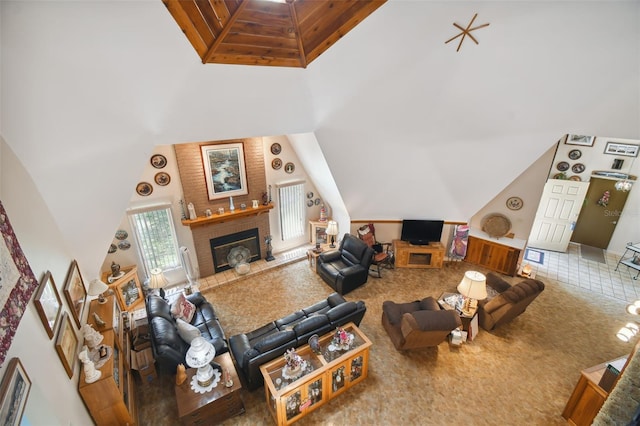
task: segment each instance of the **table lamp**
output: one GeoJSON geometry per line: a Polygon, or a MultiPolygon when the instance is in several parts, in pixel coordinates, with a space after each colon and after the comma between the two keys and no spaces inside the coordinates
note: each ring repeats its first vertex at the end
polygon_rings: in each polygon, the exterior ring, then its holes
{"type": "Polygon", "coordinates": [[[163,288],[168,284],[168,281],[160,268],[154,268],[150,270],[149,288],[159,289],[159,293],[160,297],[165,298],[165,293],[163,288]]]}
{"type": "Polygon", "coordinates": [[[465,296],[465,301],[463,309],[463,313],[469,315],[473,314],[470,311],[471,300],[481,300],[487,298],[486,283],[486,277],[482,273],[475,271],[467,271],[457,288],[458,292],[464,296],[465,296]]]}
{"type": "Polygon", "coordinates": [[[197,368],[196,379],[199,385],[203,387],[207,387],[212,383],[214,372],[211,363],[215,356],[215,349],[213,345],[200,336],[193,339],[185,357],[185,360],[188,365],[193,368],[197,368]]]}
{"type": "Polygon", "coordinates": [[[332,220],[328,222],[328,226],[326,232],[327,235],[330,236],[331,240],[330,248],[335,248],[335,238],[338,234],[338,225],[336,221],[332,220]]]}
{"type": "Polygon", "coordinates": [[[104,294],[109,288],[106,284],[99,279],[95,277],[90,283],[87,293],[92,296],[98,296],[98,304],[102,304],[106,303],[107,299],[105,298],[104,294]]]}

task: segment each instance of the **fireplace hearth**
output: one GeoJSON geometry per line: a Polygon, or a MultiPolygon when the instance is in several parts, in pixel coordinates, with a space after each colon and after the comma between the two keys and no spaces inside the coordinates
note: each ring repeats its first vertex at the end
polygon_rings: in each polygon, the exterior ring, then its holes
{"type": "MultiPolygon", "coordinates": [[[[210,239],[210,244],[214,267],[214,273],[218,273],[233,268],[228,259],[229,254],[233,252],[235,254],[247,253],[248,250],[247,262],[252,262],[261,259],[259,232],[257,228],[247,230],[210,239]],[[247,250],[240,250],[244,248],[247,250]]],[[[231,261],[237,261],[237,258],[231,261]]]]}

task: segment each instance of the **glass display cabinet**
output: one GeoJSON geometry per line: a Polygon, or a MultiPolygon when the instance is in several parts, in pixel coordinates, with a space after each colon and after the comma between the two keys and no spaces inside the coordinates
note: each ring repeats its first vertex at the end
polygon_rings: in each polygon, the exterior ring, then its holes
{"type": "Polygon", "coordinates": [[[318,338],[319,348],[318,352],[314,352],[309,344],[297,348],[296,353],[303,359],[301,371],[292,376],[285,368],[286,364],[284,357],[280,357],[260,367],[264,379],[267,406],[277,425],[290,425],[347,390],[367,377],[370,341],[355,324],[350,323],[342,327],[351,340],[348,344],[336,345],[334,340],[335,330],[318,338]]]}

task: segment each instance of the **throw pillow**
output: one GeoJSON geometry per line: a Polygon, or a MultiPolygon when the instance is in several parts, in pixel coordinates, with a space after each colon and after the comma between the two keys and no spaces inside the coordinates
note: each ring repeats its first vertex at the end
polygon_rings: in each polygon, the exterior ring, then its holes
{"type": "Polygon", "coordinates": [[[195,312],[195,305],[186,299],[183,293],[181,293],[177,300],[172,305],[171,311],[172,315],[176,318],[180,318],[190,323],[192,319],[195,312]]]}
{"type": "Polygon", "coordinates": [[[186,342],[190,344],[192,340],[196,337],[200,337],[201,334],[198,328],[188,323],[180,318],[176,318],[176,324],[178,333],[182,339],[186,342]]]}

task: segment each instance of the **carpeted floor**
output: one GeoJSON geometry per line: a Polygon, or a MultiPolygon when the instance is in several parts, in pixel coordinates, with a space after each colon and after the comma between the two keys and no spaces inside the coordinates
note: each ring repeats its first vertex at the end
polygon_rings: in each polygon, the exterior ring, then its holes
{"type": "MultiPolygon", "coordinates": [[[[346,295],[347,300],[365,300],[367,311],[360,328],[372,341],[369,378],[301,420],[299,424],[327,424],[332,425],[363,424],[408,425],[419,424],[436,425],[451,424],[496,425],[565,425],[561,413],[579,377],[580,370],[627,353],[633,348],[614,337],[617,329],[627,321],[624,302],[588,293],[576,288],[562,288],[557,282],[545,281],[546,289],[529,307],[526,312],[512,322],[493,332],[481,330],[475,340],[454,348],[445,342],[434,348],[404,352],[396,352],[380,323],[382,302],[387,299],[402,302],[420,299],[428,295],[438,296],[442,291],[453,291],[466,270],[483,270],[460,261],[438,270],[397,269],[384,271],[382,279],[371,277],[367,284],[346,295]]],[[[207,290],[204,294],[213,303],[227,336],[252,330],[268,322],[310,305],[330,294],[332,290],[302,261],[238,282],[207,290]]],[[[172,377],[162,377],[150,384],[138,386],[139,416],[142,425],[177,425],[177,411],[174,398],[172,377]]],[[[242,389],[246,413],[226,421],[228,425],[273,424],[261,389],[250,393],[242,389]]],[[[514,284],[518,278],[506,278],[514,284]]]]}

